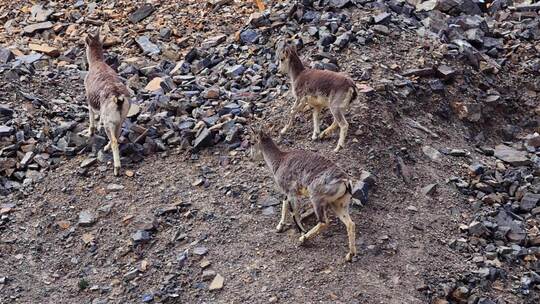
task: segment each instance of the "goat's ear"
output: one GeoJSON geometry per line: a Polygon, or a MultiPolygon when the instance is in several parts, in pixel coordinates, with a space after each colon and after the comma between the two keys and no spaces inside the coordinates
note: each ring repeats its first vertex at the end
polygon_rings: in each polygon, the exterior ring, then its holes
{"type": "Polygon", "coordinates": [[[259,128],[257,131],[257,135],[260,141],[261,140],[269,137],[268,136],[266,133],[265,133],[263,128],[259,128]]]}
{"type": "Polygon", "coordinates": [[[105,37],[101,35],[101,28],[102,27],[98,28],[95,34],[95,38],[99,43],[103,44],[104,40],[105,37]]]}
{"type": "Polygon", "coordinates": [[[257,133],[253,127],[252,126],[248,126],[247,129],[248,135],[249,135],[251,140],[256,140],[257,138],[257,133]]]}
{"type": "Polygon", "coordinates": [[[99,27],[94,34],[93,36],[95,40],[100,41],[99,37],[101,33],[101,29],[99,27]]]}
{"type": "Polygon", "coordinates": [[[284,50],[284,55],[288,57],[294,54],[297,54],[296,46],[294,44],[290,43],[288,43],[284,50]]]}
{"type": "Polygon", "coordinates": [[[87,45],[90,45],[92,43],[93,39],[93,38],[91,34],[88,34],[85,38],[85,40],[84,40],[87,45]]]}
{"type": "Polygon", "coordinates": [[[289,49],[292,55],[293,54],[297,54],[297,49],[295,44],[290,44],[289,49]]]}

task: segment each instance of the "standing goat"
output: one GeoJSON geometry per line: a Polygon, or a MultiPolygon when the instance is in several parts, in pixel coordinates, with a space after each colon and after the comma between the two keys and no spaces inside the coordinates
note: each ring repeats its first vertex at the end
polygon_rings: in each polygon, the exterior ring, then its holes
{"type": "Polygon", "coordinates": [[[334,152],[338,152],[340,148],[344,148],[346,135],[348,130],[348,122],[346,121],[345,114],[349,108],[350,102],[357,97],[357,92],[355,84],[351,78],[345,75],[331,71],[306,68],[299,57],[294,46],[289,46],[278,52],[279,64],[279,69],[281,73],[287,73],[291,79],[292,90],[295,100],[288,122],[283,128],[279,134],[284,135],[292,125],[297,113],[307,105],[313,107],[313,140],[322,139],[330,134],[339,126],[340,129],[339,140],[334,152]],[[333,117],[333,123],[321,133],[320,130],[320,113],[325,106],[329,108],[333,117]]]}
{"type": "Polygon", "coordinates": [[[282,206],[281,219],[276,228],[277,232],[282,232],[288,218],[289,210],[293,214],[294,220],[299,229],[305,232],[298,212],[297,197],[308,196],[312,204],[317,221],[317,225],[299,238],[300,243],[304,243],[308,239],[312,238],[329,225],[327,213],[328,206],[332,208],[339,219],[345,224],[348,236],[349,251],[345,259],[350,262],[357,252],[355,244],[355,225],[350,216],[349,209],[351,198],[352,183],[346,173],[329,160],[315,153],[304,150],[298,150],[287,152],[280,150],[271,137],[262,132],[258,132],[255,136],[256,143],[253,148],[254,156],[262,155],[267,165],[273,173],[274,180],[280,189],[287,197],[282,206]]]}
{"type": "Polygon", "coordinates": [[[89,107],[89,130],[90,136],[93,136],[96,130],[96,126],[95,115],[99,113],[100,119],[99,125],[104,128],[110,142],[104,147],[104,150],[112,149],[114,165],[114,174],[118,176],[121,165],[120,162],[119,145],[118,140],[120,136],[122,124],[127,115],[130,106],[129,101],[129,91],[112,68],[105,63],[103,45],[98,33],[94,35],[89,34],[85,39],[87,61],[88,59],[89,70],[84,80],[87,100],[89,107]]]}

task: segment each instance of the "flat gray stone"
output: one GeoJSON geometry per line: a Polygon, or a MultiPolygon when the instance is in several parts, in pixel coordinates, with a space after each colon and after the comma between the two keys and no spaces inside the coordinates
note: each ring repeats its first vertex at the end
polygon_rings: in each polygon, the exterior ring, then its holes
{"type": "Polygon", "coordinates": [[[133,241],[137,243],[141,243],[149,241],[151,238],[151,236],[149,232],[145,230],[137,230],[131,237],[133,241]]]}
{"type": "Polygon", "coordinates": [[[201,44],[203,48],[209,48],[217,46],[224,42],[227,38],[227,36],[225,35],[216,35],[218,36],[214,36],[207,39],[201,44]]]}
{"type": "Polygon", "coordinates": [[[499,159],[513,166],[526,166],[530,164],[530,160],[527,155],[527,152],[517,150],[511,147],[504,145],[496,145],[494,156],[499,159]]]}
{"type": "Polygon", "coordinates": [[[145,4],[139,8],[129,15],[128,19],[133,23],[137,23],[141,21],[151,15],[155,10],[155,8],[150,4],[145,4]]]}
{"type": "Polygon", "coordinates": [[[30,152],[26,152],[26,153],[21,161],[21,165],[24,167],[26,167],[31,161],[35,155],[36,154],[32,151],[28,151],[30,152]]]}
{"type": "Polygon", "coordinates": [[[421,193],[425,196],[431,196],[435,193],[437,186],[437,184],[435,183],[433,183],[426,186],[425,186],[421,189],[421,193]]]}
{"type": "Polygon", "coordinates": [[[24,33],[31,34],[37,31],[53,28],[53,23],[49,21],[45,21],[47,22],[42,22],[28,25],[23,28],[24,33]]]}
{"type": "Polygon", "coordinates": [[[161,51],[159,47],[155,44],[150,41],[149,37],[145,36],[141,36],[135,39],[138,46],[142,49],[143,53],[150,56],[159,54],[161,51]]]}
{"type": "Polygon", "coordinates": [[[122,185],[112,183],[108,185],[107,186],[107,190],[113,192],[120,191],[124,189],[124,186],[122,185]]]}
{"type": "Polygon", "coordinates": [[[433,161],[439,162],[441,160],[442,156],[442,155],[439,151],[434,148],[430,146],[423,146],[422,149],[423,153],[433,161]]]}
{"type": "Polygon", "coordinates": [[[274,215],[275,213],[274,207],[273,206],[269,206],[264,208],[263,207],[262,214],[267,216],[274,215]]]}
{"type": "Polygon", "coordinates": [[[211,280],[216,276],[216,272],[213,270],[204,270],[202,274],[202,279],[203,281],[207,281],[211,280]]]}
{"type": "Polygon", "coordinates": [[[31,64],[43,58],[43,54],[37,53],[32,53],[34,54],[25,55],[16,57],[16,61],[18,61],[24,64],[31,64]]]}
{"type": "Polygon", "coordinates": [[[0,126],[0,136],[8,136],[12,134],[14,130],[14,128],[9,126],[0,126]]]}
{"type": "Polygon", "coordinates": [[[91,157],[86,159],[81,162],[80,167],[83,168],[89,167],[91,166],[97,162],[97,158],[91,157]]]}
{"type": "Polygon", "coordinates": [[[198,246],[193,249],[193,253],[197,255],[201,256],[205,255],[208,251],[208,249],[204,246],[198,246]]]}
{"type": "Polygon", "coordinates": [[[34,21],[38,22],[42,22],[47,21],[48,17],[53,13],[53,9],[44,9],[42,4],[36,4],[32,6],[31,11],[31,19],[34,21]]]}
{"type": "Polygon", "coordinates": [[[90,226],[94,224],[96,220],[95,216],[92,212],[88,210],[84,210],[79,213],[79,217],[78,224],[81,226],[90,226]]]}
{"type": "Polygon", "coordinates": [[[387,26],[379,24],[376,24],[373,28],[374,31],[380,34],[386,35],[390,34],[390,30],[387,26]]]}
{"type": "Polygon", "coordinates": [[[4,64],[14,59],[14,56],[11,50],[4,48],[0,48],[0,64],[4,64]]]}
{"type": "Polygon", "coordinates": [[[528,212],[535,208],[537,204],[540,200],[540,194],[528,193],[526,193],[522,198],[520,202],[520,209],[521,209],[528,212]]]}

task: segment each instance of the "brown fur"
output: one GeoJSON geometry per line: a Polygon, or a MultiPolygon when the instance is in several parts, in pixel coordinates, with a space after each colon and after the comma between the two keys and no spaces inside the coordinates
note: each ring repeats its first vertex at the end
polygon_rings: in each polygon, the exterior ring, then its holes
{"type": "Polygon", "coordinates": [[[315,153],[304,150],[296,150],[287,152],[280,150],[271,137],[260,131],[256,137],[255,151],[260,152],[273,174],[274,180],[282,192],[287,196],[287,200],[283,203],[281,220],[276,229],[281,232],[285,224],[288,212],[287,205],[291,208],[296,224],[304,231],[298,213],[297,198],[305,195],[309,197],[319,224],[300,238],[301,243],[314,236],[328,224],[327,211],[329,207],[333,209],[342,222],[346,225],[349,239],[349,252],[346,260],[350,260],[356,254],[354,224],[349,215],[349,206],[351,198],[351,182],[347,174],[331,161],[315,153]]]}
{"type": "Polygon", "coordinates": [[[281,134],[285,134],[288,129],[292,124],[297,112],[307,105],[313,107],[313,130],[312,140],[323,138],[331,133],[339,126],[340,130],[340,135],[335,152],[344,147],[346,134],[348,129],[348,124],[344,115],[348,110],[350,102],[357,97],[357,91],[354,81],[349,77],[340,73],[326,70],[321,70],[306,68],[301,61],[294,47],[286,47],[279,55],[281,72],[288,73],[292,84],[292,89],[295,99],[295,103],[291,111],[291,115],[285,127],[281,130],[281,134]],[[321,133],[319,117],[321,110],[326,107],[329,108],[334,118],[333,124],[321,133]]]}
{"type": "Polygon", "coordinates": [[[85,84],[86,96],[89,107],[89,113],[90,123],[89,132],[91,136],[96,132],[95,120],[95,114],[99,113],[100,117],[100,126],[103,126],[110,142],[104,149],[112,148],[114,163],[114,174],[118,176],[120,167],[119,145],[118,138],[120,137],[122,124],[126,117],[129,110],[129,91],[112,68],[105,63],[103,50],[103,46],[98,33],[96,36],[88,35],[85,39],[87,60],[88,60],[89,71],[84,80],[85,84]]]}

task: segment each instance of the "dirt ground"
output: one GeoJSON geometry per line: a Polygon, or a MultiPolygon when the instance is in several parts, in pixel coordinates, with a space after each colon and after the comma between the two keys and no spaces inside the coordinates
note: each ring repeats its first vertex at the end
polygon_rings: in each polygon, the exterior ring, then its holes
{"type": "MultiPolygon", "coordinates": [[[[365,206],[352,208],[359,254],[353,263],[346,263],[347,244],[344,226],[334,217],[329,229],[304,246],[299,246],[299,233],[292,227],[283,233],[275,233],[283,198],[276,189],[268,169],[260,162],[252,161],[246,149],[229,150],[222,144],[194,154],[181,150],[173,150],[147,157],[140,163],[126,165],[121,169],[135,172],[133,176],[112,177],[110,165],[93,167],[87,177],[77,173],[84,155],[66,159],[27,195],[17,195],[7,228],[0,231],[0,274],[10,279],[10,285],[0,285],[0,303],[141,303],[151,293],[155,302],[187,303],[429,303],[436,298],[436,285],[454,281],[475,266],[468,257],[450,248],[451,241],[460,237],[459,227],[470,213],[469,203],[448,181],[449,177],[464,175],[464,166],[479,157],[471,140],[482,128],[489,138],[485,144],[499,143],[497,122],[489,121],[483,126],[470,125],[449,114],[448,99],[475,98],[463,85],[473,86],[485,80],[460,62],[439,58],[436,45],[426,48],[416,34],[405,30],[396,36],[382,38],[363,48],[353,48],[337,55],[343,69],[355,77],[368,67],[372,69],[372,85],[391,79],[395,73],[389,66],[396,63],[403,69],[416,66],[420,60],[449,63],[463,71],[448,87],[445,95],[436,95],[426,91],[396,99],[394,92],[379,92],[355,101],[348,115],[351,124],[347,147],[336,155],[333,151],[337,136],[321,142],[311,142],[311,117],[309,112],[302,115],[281,144],[286,148],[302,148],[318,151],[333,160],[356,179],[364,169],[376,175],[377,182],[365,206]],[[439,162],[433,162],[421,153],[425,146],[466,149],[472,154],[465,158],[446,156],[439,162]],[[224,277],[223,290],[208,291],[209,281],[203,279],[201,262],[210,261],[208,268],[224,277]],[[134,245],[131,236],[144,225],[155,225],[149,242],[134,245]],[[97,215],[96,222],[86,228],[77,224],[80,211],[89,210],[97,215]],[[438,134],[437,138],[409,125],[411,118],[438,134]],[[420,190],[431,183],[437,183],[435,195],[425,197],[420,190]],[[396,170],[397,155],[405,162],[409,171],[402,175],[396,170]],[[200,257],[193,249],[205,247],[209,251],[200,257]],[[122,186],[119,191],[110,188],[112,184],[122,186]]],[[[29,85],[1,82],[2,87],[28,91],[50,99],[58,92],[64,92],[82,103],[82,79],[29,85]]],[[[291,105],[284,95],[268,104],[264,114],[264,124],[275,135],[291,105]]],[[[481,290],[483,294],[508,303],[527,303],[506,287],[502,290],[481,290]]],[[[498,79],[505,86],[516,80],[503,72],[498,79]]],[[[514,121],[503,111],[492,115],[500,121],[514,121]]],[[[331,123],[330,114],[325,112],[324,125],[331,123]]],[[[308,218],[308,226],[314,225],[314,218],[308,218]]]]}
{"type": "MultiPolygon", "coordinates": [[[[383,115],[380,109],[366,110],[355,104],[351,114],[352,125],[348,148],[336,155],[331,152],[335,138],[322,142],[310,143],[309,115],[302,116],[286,141],[285,146],[317,150],[334,160],[355,178],[366,168],[377,176],[377,184],[366,206],[352,208],[352,216],[357,225],[357,245],[360,253],[354,264],[343,261],[347,250],[345,228],[334,218],[330,228],[303,248],[298,246],[298,233],[293,228],[279,235],[274,230],[279,218],[280,205],[273,206],[273,213],[265,216],[258,207],[270,198],[281,199],[265,166],[250,160],[248,151],[226,151],[218,147],[201,152],[196,160],[186,153],[170,153],[145,159],[142,163],[125,167],[136,172],[133,177],[114,177],[108,172],[93,172],[87,178],[76,174],[81,158],[71,159],[38,184],[31,195],[22,199],[15,222],[3,235],[2,249],[7,276],[15,278],[18,303],[59,303],[90,302],[94,299],[107,298],[114,303],[139,302],[143,294],[164,288],[175,290],[179,297],[173,302],[192,303],[265,303],[275,298],[284,303],[424,303],[428,301],[427,286],[466,271],[470,263],[448,247],[449,241],[458,237],[458,225],[468,203],[446,182],[447,177],[459,173],[462,161],[446,159],[438,165],[424,157],[414,139],[420,139],[423,144],[469,148],[455,128],[446,133],[449,139],[434,142],[421,131],[405,127],[398,118],[385,135],[370,134],[352,135],[363,128],[361,117],[383,115]],[[158,226],[149,243],[132,246],[130,240],[139,220],[156,214],[157,209],[180,203],[178,210],[156,217],[158,226]],[[223,291],[207,291],[207,282],[202,281],[200,263],[202,259],[211,261],[210,267],[226,279],[223,291]],[[394,152],[407,147],[413,178],[408,184],[396,174],[394,152]],[[96,223],[90,227],[77,227],[79,211],[98,209],[111,209],[108,213],[96,211],[99,215],[96,223]],[[201,244],[209,250],[203,258],[190,254],[184,264],[178,262],[178,255],[201,244]],[[420,188],[434,182],[439,184],[435,198],[429,198],[419,193],[420,188]],[[133,281],[124,282],[123,275],[143,264],[149,265],[133,281]],[[123,185],[124,189],[118,192],[107,191],[110,183],[123,185]],[[84,278],[92,288],[79,292],[79,283],[84,278]],[[91,234],[92,241],[85,245],[84,234],[91,234]],[[204,186],[192,186],[200,178],[204,178],[204,186]],[[416,206],[417,212],[407,211],[408,206],[416,206]],[[69,223],[67,228],[59,227],[61,222],[69,223]]],[[[280,112],[269,112],[270,120],[279,123],[280,112]]],[[[275,109],[288,109],[284,101],[276,101],[275,109]]],[[[512,295],[505,293],[504,298],[514,301],[512,295]]],[[[382,122],[374,122],[375,128],[382,122]]]]}

